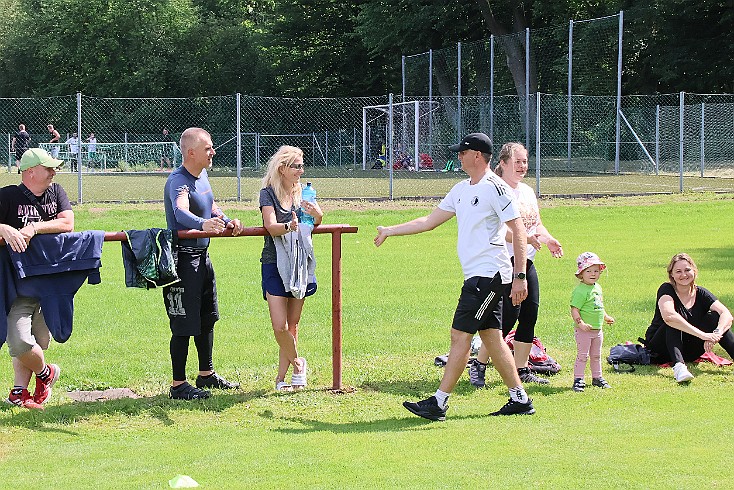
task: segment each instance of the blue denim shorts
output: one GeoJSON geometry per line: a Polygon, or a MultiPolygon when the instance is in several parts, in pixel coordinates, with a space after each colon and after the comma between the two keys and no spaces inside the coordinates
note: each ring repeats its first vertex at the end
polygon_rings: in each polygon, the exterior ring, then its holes
{"type": "MultiPolygon", "coordinates": [[[[278,271],[277,264],[272,263],[270,264],[261,264],[262,280],[261,284],[262,288],[263,299],[266,300],[266,292],[273,296],[290,297],[294,297],[290,292],[286,292],[282,279],[278,271]]],[[[313,295],[317,289],[317,285],[315,282],[307,285],[305,297],[313,295]]]]}

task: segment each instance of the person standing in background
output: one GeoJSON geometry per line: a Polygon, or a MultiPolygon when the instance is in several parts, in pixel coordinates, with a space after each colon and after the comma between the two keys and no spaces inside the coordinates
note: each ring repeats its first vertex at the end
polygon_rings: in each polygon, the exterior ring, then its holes
{"type": "Polygon", "coordinates": [[[11,152],[15,152],[15,162],[18,174],[21,174],[20,165],[20,161],[26,150],[28,150],[31,139],[31,135],[27,132],[24,124],[19,124],[19,130],[14,135],[11,142],[11,152]]]}
{"type": "Polygon", "coordinates": [[[86,140],[88,144],[87,149],[88,155],[88,159],[90,164],[96,161],[96,150],[97,140],[94,133],[90,131],[89,136],[86,140]]]}
{"type": "Polygon", "coordinates": [[[75,131],[70,138],[68,138],[65,142],[68,146],[69,159],[70,163],[71,171],[76,173],[79,154],[80,144],[80,139],[75,131]]]}
{"type": "Polygon", "coordinates": [[[59,141],[60,143],[60,135],[58,131],[54,127],[51,123],[47,127],[50,134],[50,138],[49,143],[51,144],[50,148],[50,152],[49,152],[54,159],[58,159],[60,148],[59,141]]]}
{"type": "Polygon", "coordinates": [[[173,151],[173,143],[172,138],[168,129],[163,127],[161,140],[164,144],[161,153],[161,171],[167,168],[171,168],[171,158],[173,151]]]}

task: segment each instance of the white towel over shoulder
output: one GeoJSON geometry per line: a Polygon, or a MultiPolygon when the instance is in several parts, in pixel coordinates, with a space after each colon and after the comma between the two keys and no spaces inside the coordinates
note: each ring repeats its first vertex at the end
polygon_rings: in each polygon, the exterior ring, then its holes
{"type": "Polygon", "coordinates": [[[296,299],[304,299],[308,283],[316,283],[315,274],[316,263],[314,253],[310,226],[301,224],[296,231],[282,235],[273,238],[276,249],[278,271],[282,279],[286,291],[291,293],[296,299]]]}

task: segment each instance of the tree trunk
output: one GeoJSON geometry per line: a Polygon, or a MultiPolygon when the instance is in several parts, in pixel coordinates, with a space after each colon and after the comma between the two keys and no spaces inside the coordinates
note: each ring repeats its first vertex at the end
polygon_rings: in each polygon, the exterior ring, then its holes
{"type": "MultiPolygon", "coordinates": [[[[529,25],[523,9],[524,4],[520,1],[512,1],[513,21],[511,29],[499,22],[494,15],[489,0],[476,0],[490,33],[495,36],[495,40],[503,47],[506,55],[506,61],[514,82],[517,95],[523,99],[525,95],[525,30],[529,25]]],[[[536,85],[535,69],[531,64],[530,69],[531,93],[536,85]]]]}

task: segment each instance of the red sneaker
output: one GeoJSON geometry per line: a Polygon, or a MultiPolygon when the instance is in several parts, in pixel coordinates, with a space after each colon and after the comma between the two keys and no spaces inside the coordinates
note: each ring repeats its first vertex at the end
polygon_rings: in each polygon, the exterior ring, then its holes
{"type": "Polygon", "coordinates": [[[11,391],[6,401],[11,404],[21,407],[31,409],[38,409],[43,410],[44,407],[40,404],[36,403],[32,397],[27,389],[23,389],[21,393],[16,395],[11,391]]]}
{"type": "Polygon", "coordinates": [[[36,384],[33,398],[34,402],[40,405],[46,402],[51,396],[53,386],[58,379],[60,374],[60,369],[58,365],[52,364],[48,364],[50,371],[48,380],[44,382],[36,375],[36,384]]]}

